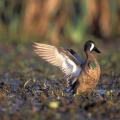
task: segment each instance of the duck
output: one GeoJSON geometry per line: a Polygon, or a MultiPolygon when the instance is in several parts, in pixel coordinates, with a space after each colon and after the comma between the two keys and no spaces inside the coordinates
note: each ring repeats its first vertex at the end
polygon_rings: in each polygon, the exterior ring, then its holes
{"type": "Polygon", "coordinates": [[[67,92],[69,92],[73,94],[78,94],[89,93],[93,92],[96,88],[97,85],[100,78],[101,71],[100,66],[97,60],[97,53],[101,53],[99,49],[96,46],[95,42],[91,41],[93,40],[88,40],[84,45],[84,50],[83,48],[86,57],[84,61],[73,49],[72,49],[60,47],[59,48],[51,45],[40,43],[36,43],[36,41],[33,45],[34,49],[34,51],[38,56],[52,65],[58,67],[64,74],[65,78],[67,82],[67,86],[65,90],[67,92]]]}

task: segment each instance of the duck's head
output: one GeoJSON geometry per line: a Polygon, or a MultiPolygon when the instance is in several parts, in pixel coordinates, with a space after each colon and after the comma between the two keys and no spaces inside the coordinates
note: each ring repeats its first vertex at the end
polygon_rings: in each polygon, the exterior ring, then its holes
{"type": "Polygon", "coordinates": [[[98,49],[93,41],[90,40],[86,42],[84,46],[84,51],[87,53],[88,52],[92,53],[93,52],[101,53],[99,49],[98,49]]]}

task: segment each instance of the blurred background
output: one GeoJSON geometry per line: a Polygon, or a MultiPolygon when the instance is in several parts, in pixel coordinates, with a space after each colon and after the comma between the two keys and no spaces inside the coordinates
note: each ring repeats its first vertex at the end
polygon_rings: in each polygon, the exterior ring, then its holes
{"type": "Polygon", "coordinates": [[[66,39],[69,41],[76,42],[80,42],[86,39],[89,39],[91,36],[106,41],[108,40],[108,43],[112,38],[112,41],[116,39],[120,36],[120,1],[118,0],[115,1],[111,0],[90,0],[92,1],[86,0],[43,0],[23,0],[19,1],[13,0],[0,0],[0,40],[8,41],[12,40],[19,41],[25,39],[26,37],[30,39],[32,37],[32,41],[34,41],[33,37],[36,37],[47,40],[51,41],[54,44],[58,44],[61,40],[65,41],[66,39]],[[9,39],[6,38],[8,37],[9,39]]]}
{"type": "Polygon", "coordinates": [[[54,120],[62,120],[70,119],[81,120],[120,120],[120,59],[120,0],[0,0],[0,120],[41,120],[39,119],[47,120],[49,119],[54,120]],[[66,86],[66,82],[63,78],[62,74],[59,70],[43,61],[38,56],[34,54],[33,49],[33,43],[36,42],[45,43],[53,45],[58,46],[68,47],[73,49],[77,52],[84,58],[83,45],[88,40],[93,40],[102,53],[98,56],[98,60],[100,64],[102,73],[97,88],[107,92],[104,93],[103,100],[93,95],[87,97],[83,96],[75,97],[68,95],[63,92],[66,86]]]}

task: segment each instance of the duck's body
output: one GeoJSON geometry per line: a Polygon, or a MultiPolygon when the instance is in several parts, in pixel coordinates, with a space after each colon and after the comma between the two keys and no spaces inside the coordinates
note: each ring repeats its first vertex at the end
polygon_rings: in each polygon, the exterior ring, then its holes
{"type": "Polygon", "coordinates": [[[84,49],[84,50],[86,54],[86,60],[83,62],[76,52],[71,49],[65,49],[61,48],[59,49],[53,46],[44,44],[35,43],[34,48],[35,46],[35,51],[41,58],[45,60],[51,64],[60,68],[65,75],[68,82],[68,91],[72,91],[71,92],[80,94],[81,93],[90,92],[94,90],[95,89],[99,79],[100,75],[100,67],[98,63],[95,55],[93,51],[99,52],[99,50],[97,49],[92,41],[89,41],[85,44],[84,49]]]}
{"type": "Polygon", "coordinates": [[[97,84],[100,77],[100,67],[96,59],[93,54],[89,54],[88,58],[82,68],[82,70],[78,79],[79,83],[79,87],[77,87],[76,92],[79,93],[89,92],[93,91],[96,87],[97,84]]]}

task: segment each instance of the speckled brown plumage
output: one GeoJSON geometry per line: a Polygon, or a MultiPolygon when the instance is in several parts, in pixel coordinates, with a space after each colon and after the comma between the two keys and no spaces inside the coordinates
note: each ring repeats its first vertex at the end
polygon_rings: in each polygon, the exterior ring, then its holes
{"type": "Polygon", "coordinates": [[[57,48],[54,46],[39,43],[35,43],[34,46],[35,49],[34,50],[36,54],[44,60],[57,67],[63,72],[66,78],[68,87],[67,86],[66,92],[70,92],[79,94],[87,92],[90,92],[94,90],[95,89],[99,79],[100,75],[100,67],[97,61],[96,53],[100,53],[100,52],[96,47],[95,43],[92,41],[87,41],[84,46],[84,51],[86,55],[86,59],[84,62],[81,58],[75,51],[71,49],[57,48]]]}
{"type": "Polygon", "coordinates": [[[85,63],[82,68],[84,69],[82,70],[80,75],[78,79],[78,85],[76,87],[76,93],[78,94],[82,93],[91,92],[95,89],[97,84],[100,77],[100,73],[101,73],[100,67],[97,61],[95,54],[91,53],[86,53],[87,55],[87,59],[85,63]],[[91,64],[95,64],[96,65],[95,68],[93,68],[89,65],[91,64]]]}

